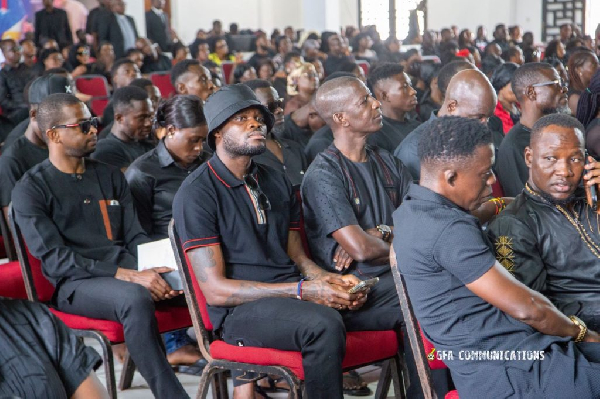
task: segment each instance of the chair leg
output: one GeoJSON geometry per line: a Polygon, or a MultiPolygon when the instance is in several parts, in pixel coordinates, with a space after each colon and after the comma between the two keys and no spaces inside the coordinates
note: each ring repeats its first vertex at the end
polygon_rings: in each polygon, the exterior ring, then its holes
{"type": "Polygon", "coordinates": [[[117,399],[116,381],[115,376],[113,355],[110,342],[108,340],[103,334],[92,330],[73,330],[79,337],[95,339],[100,345],[102,349],[102,355],[106,377],[106,386],[110,399],[117,399]]]}
{"type": "Polygon", "coordinates": [[[394,386],[395,398],[400,399],[406,399],[406,389],[408,386],[408,375],[407,370],[403,361],[397,356],[390,360],[389,363],[390,370],[393,383],[394,386]]]}
{"type": "Polygon", "coordinates": [[[216,379],[218,390],[218,397],[221,399],[229,399],[228,395],[227,378],[226,371],[224,371],[217,374],[216,375],[216,379]]]}
{"type": "Polygon", "coordinates": [[[376,399],[385,399],[389,391],[392,379],[391,368],[391,362],[392,361],[388,360],[383,362],[381,371],[379,379],[374,397],[376,399]]]}
{"type": "Polygon", "coordinates": [[[123,391],[129,389],[131,386],[133,379],[135,373],[136,367],[128,351],[127,351],[124,358],[123,367],[121,374],[119,385],[119,390],[123,391]]]}
{"type": "Polygon", "coordinates": [[[216,373],[220,371],[217,367],[215,367],[209,362],[205,368],[202,374],[197,394],[196,399],[205,399],[209,388],[212,384],[213,388],[213,398],[218,399],[216,396],[217,392],[215,387],[219,384],[214,383],[214,377],[216,373]],[[213,384],[209,383],[213,381],[213,384]]]}

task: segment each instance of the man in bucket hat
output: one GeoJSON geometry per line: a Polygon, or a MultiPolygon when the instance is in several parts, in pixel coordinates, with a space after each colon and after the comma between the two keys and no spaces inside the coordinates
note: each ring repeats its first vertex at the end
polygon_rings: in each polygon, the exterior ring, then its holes
{"type": "MultiPolygon", "coordinates": [[[[223,88],[207,99],[204,109],[209,129],[207,144],[214,152],[213,157],[190,175],[183,184],[175,197],[173,211],[176,227],[201,289],[207,300],[209,317],[215,331],[228,343],[241,346],[265,347],[302,352],[308,398],[342,398],[342,361],[345,349],[345,314],[361,312],[360,308],[367,300],[367,293],[348,294],[348,289],[361,281],[353,275],[341,276],[327,272],[309,259],[304,252],[300,236],[300,205],[289,181],[282,173],[252,161],[252,157],[266,151],[265,136],[274,123],[273,115],[258,100],[250,88],[237,83],[223,88]]],[[[235,379],[234,383],[237,387],[245,382],[235,379]]]]}

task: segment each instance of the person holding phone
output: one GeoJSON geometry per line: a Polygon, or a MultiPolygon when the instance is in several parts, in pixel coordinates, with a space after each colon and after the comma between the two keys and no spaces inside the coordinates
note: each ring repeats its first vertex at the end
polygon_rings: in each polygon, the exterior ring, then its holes
{"type": "Polygon", "coordinates": [[[494,245],[498,261],[521,282],[549,298],[556,307],[566,315],[575,315],[585,322],[590,330],[600,331],[600,289],[597,278],[600,273],[600,230],[597,204],[589,203],[585,189],[595,189],[597,177],[600,173],[600,164],[590,157],[585,158],[583,125],[574,118],[563,114],[553,114],[542,118],[534,124],[529,145],[525,150],[525,161],[529,169],[529,177],[524,190],[505,210],[490,223],[487,231],[494,245]]]}

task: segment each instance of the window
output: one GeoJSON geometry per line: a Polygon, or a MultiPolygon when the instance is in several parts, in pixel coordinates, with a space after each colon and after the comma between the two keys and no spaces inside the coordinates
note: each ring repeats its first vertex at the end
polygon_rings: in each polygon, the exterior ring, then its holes
{"type": "MultiPolygon", "coordinates": [[[[407,37],[409,30],[410,16],[412,11],[418,8],[420,4],[427,0],[359,0],[360,14],[360,26],[375,25],[382,39],[384,40],[391,35],[394,35],[401,40],[407,37]],[[391,15],[395,10],[395,16],[391,15]],[[391,25],[395,22],[395,26],[391,25]]],[[[416,12],[420,33],[422,36],[425,26],[425,12],[421,10],[424,7],[420,7],[416,12]]]]}

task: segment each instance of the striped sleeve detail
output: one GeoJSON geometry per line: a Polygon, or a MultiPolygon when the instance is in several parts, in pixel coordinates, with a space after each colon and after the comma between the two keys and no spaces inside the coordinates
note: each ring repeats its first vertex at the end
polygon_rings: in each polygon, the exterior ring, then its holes
{"type": "Polygon", "coordinates": [[[194,239],[190,239],[183,243],[182,247],[185,252],[195,248],[207,246],[212,246],[220,244],[220,240],[219,236],[213,236],[211,237],[202,238],[194,239]]]}
{"type": "Polygon", "coordinates": [[[293,230],[298,231],[300,230],[300,223],[299,221],[293,222],[295,221],[290,221],[289,226],[289,230],[293,230]]]}

